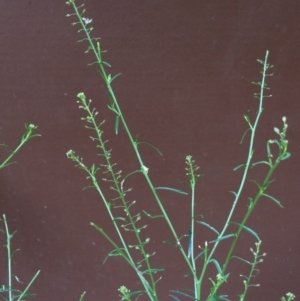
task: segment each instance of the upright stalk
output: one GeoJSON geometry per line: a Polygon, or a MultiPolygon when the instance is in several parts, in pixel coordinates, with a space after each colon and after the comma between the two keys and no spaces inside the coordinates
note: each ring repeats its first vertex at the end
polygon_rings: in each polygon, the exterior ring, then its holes
{"type": "MultiPolygon", "coordinates": [[[[218,238],[222,238],[229,225],[236,207],[240,198],[242,192],[244,188],[248,173],[251,166],[251,162],[254,151],[254,143],[256,132],[257,127],[263,110],[264,90],[267,86],[266,83],[267,71],[270,67],[267,62],[269,51],[266,51],[265,58],[263,62],[262,81],[260,85],[259,102],[259,106],[255,121],[253,127],[248,119],[246,120],[250,128],[251,133],[248,152],[248,155],[243,174],[239,188],[237,192],[231,209],[223,228],[218,238]]],[[[212,257],[216,249],[219,244],[220,240],[217,240],[214,245],[209,255],[209,259],[212,257]]]]}
{"type": "MultiPolygon", "coordinates": [[[[144,164],[138,149],[138,143],[134,140],[124,117],[120,108],[116,97],[111,85],[112,82],[116,76],[107,75],[104,65],[110,65],[103,61],[101,55],[102,51],[100,47],[100,42],[94,43],[94,39],[90,37],[91,28],[86,27],[91,21],[90,19],[84,18],[76,5],[74,0],[69,0],[68,3],[72,5],[74,9],[76,17],[77,17],[81,26],[79,32],[82,31],[85,33],[86,39],[80,40],[80,42],[87,40],[89,45],[87,52],[91,50],[94,54],[96,58],[96,62],[100,69],[99,71],[107,87],[111,103],[110,102],[109,109],[114,112],[121,122],[124,128],[130,142],[133,148],[139,164],[141,173],[143,174],[156,201],[168,226],[183,257],[191,272],[193,270],[192,266],[181,244],[177,234],[167,214],[161,201],[151,180],[148,173],[148,168],[144,164]]],[[[74,22],[73,25],[77,25],[77,22],[74,22]]],[[[71,14],[66,16],[72,16],[71,14]]]]}
{"type": "Polygon", "coordinates": [[[9,301],[11,301],[13,300],[12,289],[12,262],[11,243],[11,238],[13,237],[14,233],[12,234],[10,234],[7,221],[5,215],[3,215],[3,220],[5,225],[6,239],[7,258],[8,276],[8,295],[9,301]]]}

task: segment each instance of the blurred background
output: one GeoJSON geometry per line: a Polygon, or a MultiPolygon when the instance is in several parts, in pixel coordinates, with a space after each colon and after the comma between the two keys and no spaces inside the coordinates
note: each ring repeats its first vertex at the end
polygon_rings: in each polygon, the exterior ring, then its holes
{"type": "MultiPolygon", "coordinates": [[[[299,121],[300,43],[299,0],[183,1],[85,0],[86,16],[93,19],[93,37],[101,37],[101,45],[106,51],[103,58],[113,66],[108,73],[122,73],[112,85],[134,137],[157,146],[164,156],[160,156],[152,149],[142,145],[140,150],[155,186],[169,186],[186,190],[185,155],[193,155],[203,177],[198,182],[196,196],[198,214],[202,214],[205,221],[220,230],[232,205],[233,196],[229,191],[237,190],[242,175],[241,170],[234,172],[232,168],[246,161],[249,136],[240,145],[240,140],[247,127],[242,115],[248,112],[252,119],[257,111],[257,101],[252,94],[259,91],[251,82],[260,80],[261,65],[255,59],[264,59],[266,50],[270,50],[269,63],[274,64],[273,77],[268,78],[272,98],[266,98],[254,150],[254,160],[266,160],[266,140],[277,138],[272,128],[282,128],[282,116],[287,116],[289,146],[292,156],[281,164],[272,178],[277,181],[270,185],[268,192],[282,202],[283,209],[268,199],[261,199],[247,225],[259,234],[262,241],[262,251],[267,253],[264,263],[260,264],[254,283],[260,283],[260,287],[251,287],[248,300],[278,300],[289,290],[300,297],[299,280],[299,227],[300,125],[299,121]]],[[[139,168],[122,127],[118,136],[114,135],[114,116],[107,108],[108,100],[107,91],[95,67],[86,66],[95,60],[91,54],[84,54],[87,44],[75,42],[81,37],[70,23],[77,20],[64,17],[73,10],[62,0],[43,1],[31,0],[1,0],[0,5],[1,22],[0,33],[0,85],[1,89],[0,142],[12,148],[16,146],[25,130],[24,123],[36,124],[41,137],[30,140],[14,159],[18,162],[0,171],[0,213],[6,214],[11,232],[17,229],[12,246],[21,250],[13,257],[13,271],[25,285],[38,269],[42,271],[30,291],[38,294],[36,300],[77,300],[83,291],[87,292],[85,300],[119,300],[117,289],[123,284],[132,290],[141,288],[134,272],[119,258],[111,258],[103,265],[104,258],[112,249],[108,242],[89,225],[91,221],[106,229],[114,237],[110,221],[100,198],[93,190],[82,190],[88,183],[85,172],[74,167],[74,163],[67,159],[66,152],[72,148],[88,164],[100,162],[95,145],[89,138],[89,134],[80,118],[85,115],[78,108],[76,96],[79,92],[85,92],[99,112],[99,121],[106,119],[103,128],[115,162],[124,175],[139,168]]],[[[190,278],[182,278],[187,271],[177,249],[162,243],[172,236],[162,221],[145,219],[148,225],[144,237],[152,237],[148,252],[155,251],[154,265],[166,268],[158,287],[162,300],[170,300],[169,290],[191,287],[190,278]]],[[[188,234],[190,207],[189,197],[164,191],[159,193],[179,235],[188,234]]],[[[145,209],[154,214],[160,213],[142,177],[134,176],[127,183],[134,188],[130,198],[137,200],[136,210],[145,209]]],[[[241,262],[233,261],[229,267],[230,279],[222,291],[236,301],[243,288],[241,274],[247,273],[247,268],[241,262]]],[[[244,232],[235,254],[251,261],[250,247],[254,248],[255,238],[244,232]]],[[[249,181],[234,218],[240,222],[248,206],[248,197],[254,196],[257,187],[249,181]]],[[[215,238],[213,233],[198,225],[196,245],[215,238]]],[[[249,179],[263,180],[267,169],[260,165],[251,171],[249,179]]],[[[6,249],[1,248],[1,283],[6,283],[6,249]]],[[[222,260],[229,243],[224,242],[216,255],[222,260]]],[[[2,146],[0,156],[2,162],[9,152],[2,146]]],[[[212,268],[208,276],[215,277],[216,271],[212,268]]],[[[5,234],[0,239],[5,245],[5,234]]],[[[205,290],[210,287],[207,279],[205,290]]]]}

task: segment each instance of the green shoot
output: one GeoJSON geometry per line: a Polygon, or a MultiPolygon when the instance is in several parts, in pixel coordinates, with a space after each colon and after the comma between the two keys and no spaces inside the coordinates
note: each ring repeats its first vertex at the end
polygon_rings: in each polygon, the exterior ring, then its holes
{"type": "MultiPolygon", "coordinates": [[[[38,127],[32,124],[25,124],[26,131],[22,136],[21,141],[17,147],[14,150],[10,151],[10,153],[8,157],[0,164],[0,169],[1,169],[13,163],[10,162],[11,160],[24,144],[31,138],[41,136],[38,134],[34,134],[34,130],[38,127]]],[[[3,146],[8,147],[4,144],[0,144],[3,146]]]]}
{"type": "Polygon", "coordinates": [[[8,284],[6,285],[2,284],[2,286],[0,290],[0,296],[1,296],[3,300],[9,301],[13,301],[14,300],[19,301],[35,296],[34,294],[29,294],[27,293],[29,289],[30,288],[37,277],[39,275],[40,271],[37,272],[32,278],[28,284],[23,291],[18,290],[13,288],[13,277],[18,281],[16,282],[20,282],[18,278],[15,276],[13,276],[12,269],[12,259],[15,254],[15,253],[20,250],[18,249],[14,251],[11,250],[11,241],[13,237],[16,232],[10,233],[6,217],[7,216],[3,215],[3,221],[5,226],[5,230],[0,230],[5,233],[6,237],[6,241],[7,241],[5,246],[7,250],[7,259],[8,265],[7,269],[8,273],[8,284]]]}
{"type": "Polygon", "coordinates": [[[156,275],[165,269],[152,266],[151,257],[156,253],[148,254],[146,245],[150,243],[150,238],[143,236],[143,231],[148,225],[141,223],[142,213],[133,212],[135,201],[130,200],[130,192],[133,188],[125,188],[124,181],[133,174],[141,174],[147,184],[160,212],[156,216],[141,210],[149,218],[158,218],[163,219],[169,228],[172,238],[166,242],[175,247],[181,255],[190,276],[192,289],[184,290],[170,290],[170,297],[176,301],[183,297],[199,301],[229,300],[226,294],[219,292],[224,289],[224,283],[230,281],[228,267],[232,259],[236,258],[249,265],[249,275],[244,277],[244,290],[240,297],[240,301],[244,301],[250,287],[258,286],[251,281],[257,268],[257,264],[263,262],[260,253],[261,241],[257,233],[246,224],[257,204],[262,197],[268,198],[278,205],[283,206],[276,198],[266,192],[272,181],[271,178],[280,163],[290,157],[288,149],[286,116],[282,118],[283,124],[282,130],[273,128],[279,139],[268,139],[266,159],[253,163],[253,156],[256,136],[264,105],[264,99],[270,97],[266,92],[269,88],[266,82],[267,77],[271,76],[269,70],[274,67],[268,63],[269,51],[266,51],[265,59],[257,61],[262,65],[261,76],[261,81],[252,83],[258,86],[259,90],[254,96],[257,100],[257,112],[253,120],[245,113],[244,118],[248,127],[242,139],[246,139],[246,133],[250,134],[247,155],[244,163],[237,166],[234,170],[242,169],[241,180],[234,195],[232,206],[221,230],[217,229],[205,221],[199,221],[196,217],[201,216],[200,212],[196,212],[196,184],[200,176],[198,172],[199,168],[190,155],[186,156],[186,172],[189,179],[190,215],[190,223],[186,233],[179,235],[164,206],[158,192],[162,189],[182,195],[187,195],[185,191],[172,187],[155,187],[149,174],[149,167],[145,165],[139,149],[139,143],[133,137],[120,107],[112,86],[113,82],[119,74],[113,76],[106,71],[111,65],[102,59],[103,51],[98,38],[92,37],[91,19],[85,17],[86,10],[83,5],[77,7],[74,0],[70,0],[66,3],[73,7],[74,13],[66,16],[76,18],[72,25],[79,26],[79,31],[85,37],[78,42],[87,42],[88,46],[86,51],[94,54],[96,61],[89,64],[98,66],[100,74],[106,86],[109,97],[108,108],[114,116],[116,121],[114,129],[116,135],[119,131],[119,126],[123,127],[136,158],[139,168],[124,176],[120,170],[116,170],[113,160],[113,151],[107,146],[108,142],[104,137],[103,122],[98,122],[96,108],[91,107],[92,100],[87,101],[85,94],[81,91],[78,95],[79,108],[84,111],[86,115],[81,119],[86,123],[85,128],[94,132],[91,138],[96,144],[101,161],[89,167],[71,150],[67,152],[67,157],[75,162],[78,167],[86,172],[91,183],[88,187],[96,189],[103,202],[115,230],[118,236],[118,240],[113,240],[104,229],[92,222],[92,226],[103,235],[113,248],[107,257],[121,256],[134,270],[141,283],[142,289],[131,292],[126,286],[121,286],[119,291],[123,300],[132,300],[133,295],[137,300],[141,295],[145,295],[152,301],[157,301],[161,298],[157,293],[157,282],[162,278],[156,275]],[[249,169],[261,164],[267,165],[268,169],[262,182],[252,181],[255,185],[254,196],[249,198],[249,204],[246,212],[240,221],[233,220],[233,216],[249,178],[249,169]],[[256,239],[256,251],[251,250],[254,257],[253,262],[235,255],[236,245],[242,231],[246,231],[256,239]],[[211,241],[205,241],[204,246],[195,246],[198,224],[211,230],[216,234],[216,238],[211,241]],[[218,247],[225,240],[231,241],[224,262],[215,257],[218,247]],[[127,244],[125,237],[125,232],[131,234],[135,240],[135,244],[127,244]],[[104,187],[108,187],[116,194],[113,198],[106,196],[104,187]],[[215,268],[216,278],[209,277],[208,272],[209,265],[215,268]],[[212,286],[208,294],[203,291],[204,283],[209,281],[212,286]],[[182,237],[188,237],[188,247],[184,248],[181,242],[182,237]],[[235,230],[228,232],[229,225],[236,225],[235,230]],[[274,156],[274,145],[278,150],[274,156]]]}

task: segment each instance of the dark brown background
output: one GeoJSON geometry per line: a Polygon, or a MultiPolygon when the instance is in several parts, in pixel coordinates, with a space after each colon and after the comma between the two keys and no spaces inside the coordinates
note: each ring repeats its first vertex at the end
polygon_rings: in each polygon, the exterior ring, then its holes
{"type": "MultiPolygon", "coordinates": [[[[184,157],[189,154],[193,155],[204,175],[197,187],[197,211],[204,215],[206,221],[220,229],[233,199],[228,191],[237,189],[241,173],[232,171],[233,167],[243,162],[246,157],[246,144],[238,144],[246,127],[242,116],[249,108],[252,116],[256,110],[256,102],[251,95],[257,91],[249,82],[260,80],[258,58],[264,59],[266,49],[270,50],[270,63],[274,64],[274,76],[268,80],[273,96],[266,100],[255,150],[256,159],[265,159],[267,138],[275,138],[273,126],[281,127],[281,116],[288,117],[291,159],[283,163],[277,171],[269,192],[283,202],[284,210],[265,199],[260,202],[248,225],[258,232],[263,242],[262,251],[268,253],[256,279],[262,286],[251,289],[248,300],[277,300],[289,290],[300,297],[299,282],[299,179],[300,47],[299,0],[187,1],[148,1],[86,0],[87,16],[93,19],[94,35],[102,38],[102,47],[108,51],[104,58],[113,65],[112,74],[123,73],[114,83],[115,91],[134,136],[158,146],[165,156],[161,157],[147,147],[140,148],[155,185],[185,188],[184,157]]],[[[14,272],[25,283],[38,269],[43,270],[31,291],[37,293],[37,300],[77,300],[82,291],[87,291],[86,300],[118,300],[117,288],[124,284],[133,290],[139,287],[134,273],[119,258],[111,259],[103,266],[103,260],[112,247],[88,224],[92,221],[109,228],[110,224],[100,199],[93,191],[81,191],[86,184],[84,173],[74,167],[64,154],[72,148],[89,163],[96,161],[95,149],[80,119],[82,115],[76,104],[76,93],[83,91],[93,100],[99,111],[99,119],[106,119],[105,129],[116,162],[125,173],[139,168],[122,130],[117,138],[113,132],[113,117],[107,109],[107,93],[95,69],[86,65],[94,58],[83,54],[86,45],[75,43],[79,36],[65,15],[73,11],[61,0],[43,1],[39,0],[1,0],[0,5],[1,23],[0,32],[1,140],[13,148],[23,132],[24,122],[36,124],[42,137],[30,141],[15,158],[18,163],[1,170],[1,212],[7,215],[11,230],[18,230],[12,247],[22,249],[14,258],[14,272]]],[[[159,286],[162,300],[169,300],[168,290],[181,288],[189,283],[181,278],[186,271],[176,251],[161,243],[171,235],[164,225],[149,221],[149,227],[144,233],[152,238],[151,250],[156,250],[155,264],[167,267],[159,286]]],[[[188,232],[189,198],[162,192],[166,207],[180,235],[188,232]]],[[[132,195],[138,202],[137,208],[146,208],[155,214],[157,209],[141,177],[131,179],[130,185],[138,184],[132,195]]],[[[243,265],[232,262],[230,280],[226,291],[235,301],[242,288],[240,273],[244,272],[243,265]]],[[[249,248],[254,246],[254,239],[245,233],[236,253],[251,259],[249,248]]],[[[254,194],[254,185],[250,183],[235,218],[239,221],[247,205],[246,197],[254,194]]],[[[204,228],[198,228],[198,243],[203,244],[211,235],[204,228]]],[[[5,248],[1,252],[1,280],[6,281],[5,248]]],[[[259,167],[250,174],[252,178],[261,179],[266,169],[259,167]]],[[[8,153],[2,147],[1,159],[8,153]]]]}

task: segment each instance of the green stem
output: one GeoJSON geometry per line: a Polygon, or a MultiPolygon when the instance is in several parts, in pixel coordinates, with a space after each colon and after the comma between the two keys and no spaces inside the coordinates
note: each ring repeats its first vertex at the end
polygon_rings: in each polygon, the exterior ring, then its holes
{"type": "Polygon", "coordinates": [[[144,164],[138,150],[137,144],[133,138],[122,113],[113,90],[111,86],[111,76],[106,74],[103,61],[101,55],[100,43],[98,42],[96,43],[97,47],[95,46],[84,21],[83,20],[79,11],[75,4],[75,1],[68,1],[73,5],[75,12],[76,16],[78,17],[79,21],[89,43],[89,49],[91,49],[95,56],[97,60],[100,69],[100,73],[103,79],[106,84],[109,94],[111,100],[113,105],[110,109],[114,111],[119,117],[123,126],[132,145],[138,161],[142,172],[159,207],[166,221],[180,251],[182,255],[190,270],[193,271],[193,268],[188,258],[183,249],[179,240],[176,232],[158,196],[150,178],[148,174],[147,169],[144,164]]]}
{"type": "Polygon", "coordinates": [[[20,143],[2,163],[1,162],[0,169],[1,169],[8,165],[8,163],[12,158],[29,139],[34,137],[41,136],[37,134],[33,135],[33,132],[37,127],[31,124],[27,125],[26,123],[25,125],[27,132],[23,135],[20,143]]]}
{"type": "Polygon", "coordinates": [[[266,177],[263,182],[262,187],[259,191],[256,196],[252,201],[250,206],[249,207],[245,216],[240,224],[235,236],[231,245],[225,262],[223,266],[222,272],[224,274],[227,267],[230,261],[233,251],[238,240],[241,232],[243,228],[254,209],[260,198],[263,194],[270,180],[270,178],[274,172],[278,165],[280,161],[277,161],[270,169],[266,177]]]}
{"type": "MultiPolygon", "coordinates": [[[[199,285],[201,286],[209,263],[213,256],[219,244],[220,240],[225,233],[229,225],[238,202],[242,193],[249,170],[251,163],[253,152],[254,140],[258,123],[263,110],[263,105],[264,95],[263,93],[266,86],[265,81],[266,76],[267,76],[266,72],[269,66],[267,62],[269,51],[266,51],[265,59],[263,65],[262,77],[262,81],[260,85],[260,89],[259,106],[254,125],[251,125],[248,119],[246,119],[249,125],[251,132],[250,142],[249,144],[248,155],[240,185],[238,191],[235,195],[235,198],[232,206],[226,221],[222,230],[218,236],[218,238],[204,263],[199,280],[199,285]]],[[[215,286],[209,296],[213,296],[220,286],[215,286]]],[[[228,255],[226,258],[226,268],[228,263],[228,255]]],[[[229,253],[233,251],[235,244],[234,244],[232,249],[229,250],[229,253]]],[[[224,276],[225,269],[223,269],[223,274],[224,276]]],[[[237,240],[238,237],[234,238],[237,240]]]]}
{"type": "MultiPolygon", "coordinates": [[[[113,165],[110,159],[110,151],[106,150],[105,143],[102,138],[102,132],[96,122],[94,113],[90,110],[89,106],[86,101],[85,97],[82,95],[79,97],[83,104],[84,108],[88,113],[88,122],[93,123],[93,128],[97,135],[98,146],[101,148],[106,161],[105,167],[110,174],[116,190],[122,202],[125,211],[130,223],[133,228],[140,250],[146,263],[147,268],[150,272],[151,268],[149,258],[144,248],[144,244],[141,238],[139,229],[136,226],[135,218],[133,217],[125,199],[125,195],[120,185],[116,174],[113,169],[113,165]]],[[[114,225],[120,239],[128,257],[131,263],[135,270],[139,270],[138,269],[132,258],[125,242],[122,236],[122,234],[110,208],[111,207],[101,191],[100,194],[109,212],[114,225]]],[[[150,273],[150,277],[152,288],[148,295],[156,296],[155,281],[152,273],[150,273]]],[[[91,175],[94,185],[99,192],[101,190],[95,175],[91,175]]],[[[145,282],[143,276],[142,282],[145,282]]],[[[147,285],[147,290],[149,287],[147,285]]]]}
{"type": "Polygon", "coordinates": [[[25,289],[18,298],[17,301],[21,301],[25,299],[22,299],[33,283],[39,274],[41,272],[39,271],[41,270],[37,271],[35,275],[33,277],[29,283],[26,287],[25,289]]]}
{"type": "Polygon", "coordinates": [[[4,220],[6,234],[7,242],[6,246],[7,250],[8,268],[8,287],[9,301],[11,301],[13,300],[12,291],[12,264],[11,257],[12,259],[11,248],[11,239],[13,235],[10,234],[7,221],[5,215],[3,215],[3,222],[4,220]]]}
{"type": "MultiPolygon", "coordinates": [[[[90,35],[85,23],[82,18],[80,13],[76,5],[75,6],[75,1],[70,1],[73,7],[78,18],[82,28],[86,35],[89,44],[96,58],[100,68],[100,74],[102,75],[103,79],[106,83],[109,94],[113,101],[114,106],[116,106],[116,112],[120,118],[125,129],[127,133],[131,143],[133,146],[135,151],[138,155],[140,162],[141,166],[144,166],[140,158],[135,141],[134,141],[123,116],[120,109],[112,88],[111,89],[110,81],[109,77],[108,77],[104,68],[103,63],[101,56],[100,44],[97,42],[97,50],[90,35]]],[[[114,223],[115,227],[122,242],[122,244],[129,254],[129,252],[121,234],[115,222],[114,223]]],[[[150,264],[145,252],[144,253],[144,257],[146,260],[147,266],[150,270],[150,264]]],[[[150,273],[151,282],[153,287],[155,286],[155,282],[152,273],[150,273]]],[[[140,238],[138,238],[140,245],[142,245],[140,238]]]]}
{"type": "MultiPolygon", "coordinates": [[[[248,155],[240,185],[231,209],[224,226],[218,238],[220,238],[223,236],[229,225],[233,214],[245,185],[245,183],[251,163],[252,158],[253,154],[254,141],[255,139],[256,129],[258,125],[259,120],[263,110],[264,90],[266,86],[265,81],[267,75],[266,72],[268,68],[267,59],[268,59],[269,51],[266,51],[265,59],[264,61],[262,75],[262,80],[261,84],[259,102],[259,106],[256,118],[253,126],[251,126],[251,134],[249,146],[248,155]]],[[[211,259],[220,241],[219,239],[215,243],[210,253],[209,259],[211,259]]]]}

